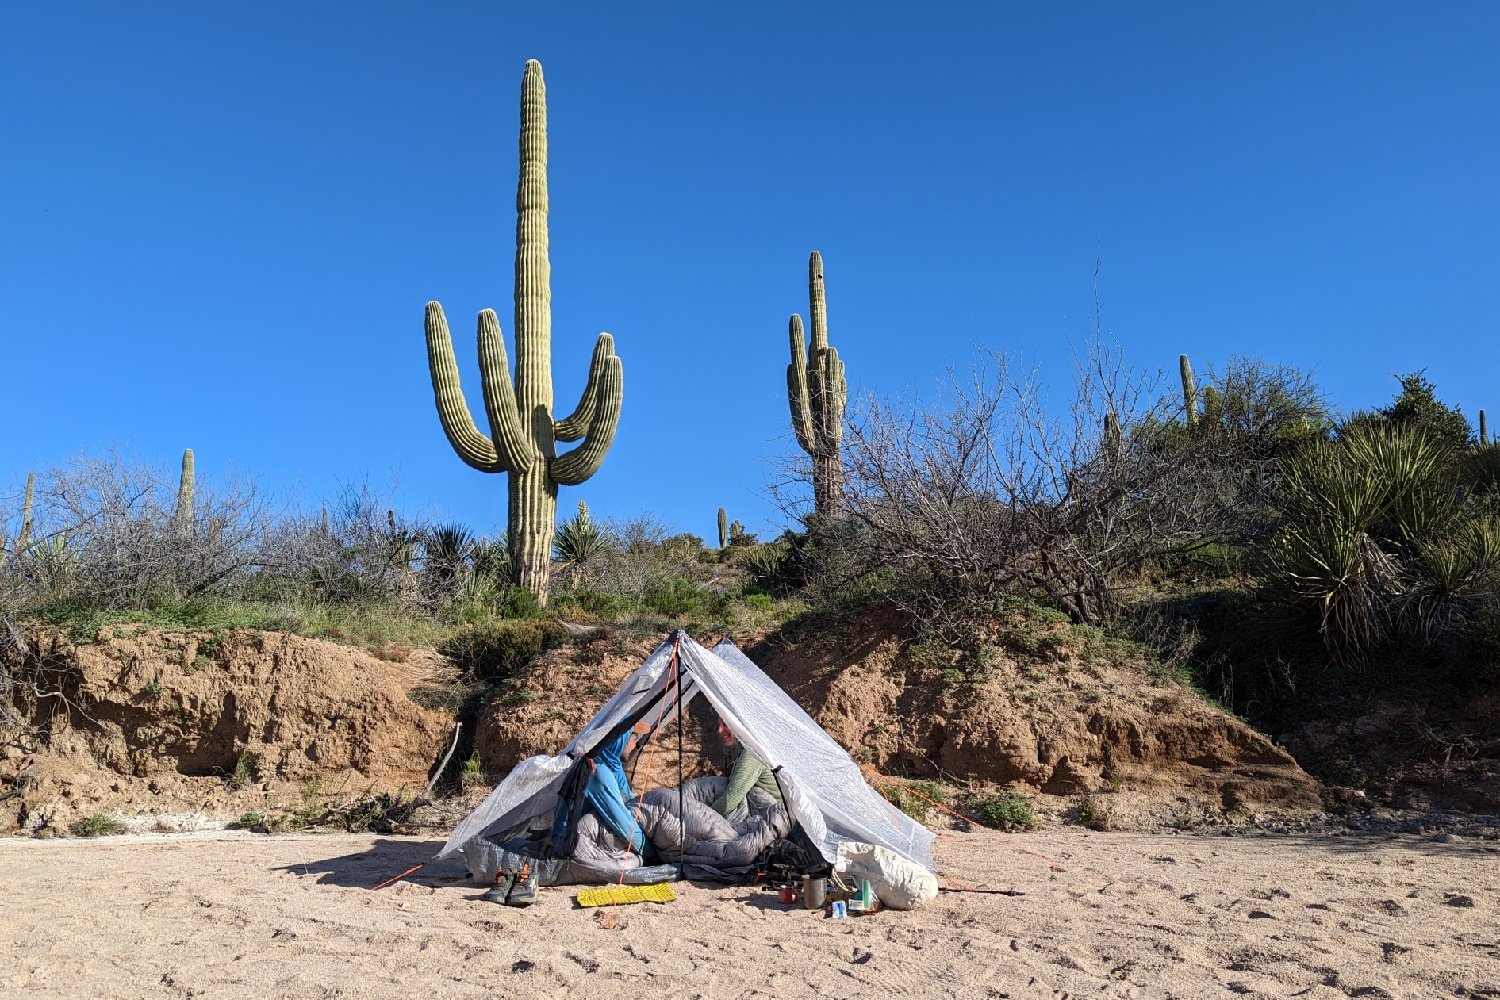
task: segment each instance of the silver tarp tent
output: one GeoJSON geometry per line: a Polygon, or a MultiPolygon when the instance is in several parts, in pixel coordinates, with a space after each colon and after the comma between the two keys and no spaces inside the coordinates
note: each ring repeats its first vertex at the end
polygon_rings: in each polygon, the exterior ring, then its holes
{"type": "Polygon", "coordinates": [[[866,782],[856,762],[825,731],[740,650],[725,639],[709,651],[680,630],[670,637],[635,671],[558,756],[534,756],[519,763],[478,808],[455,827],[438,857],[448,857],[481,838],[495,838],[553,813],[563,781],[574,760],[587,754],[630,713],[662,696],[660,708],[651,717],[665,727],[697,696],[704,697],[746,749],[776,771],[789,811],[830,864],[837,860],[839,843],[854,841],[885,847],[933,872],[931,850],[934,834],[891,805],[866,782]]]}

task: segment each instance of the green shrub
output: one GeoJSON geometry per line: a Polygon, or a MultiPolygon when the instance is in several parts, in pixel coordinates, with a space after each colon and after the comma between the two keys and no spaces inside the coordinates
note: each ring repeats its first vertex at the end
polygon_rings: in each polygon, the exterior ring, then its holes
{"type": "Polygon", "coordinates": [[[756,611],[769,612],[774,608],[774,601],[771,596],[763,593],[753,593],[744,595],[742,599],[744,604],[748,607],[756,611]]]}
{"type": "Polygon", "coordinates": [[[940,782],[927,780],[908,780],[903,782],[892,781],[881,786],[880,791],[884,797],[905,814],[920,823],[925,822],[934,806],[933,802],[942,803],[948,798],[949,788],[940,782]]]}
{"type": "Polygon", "coordinates": [[[543,610],[536,595],[527,589],[520,587],[510,587],[504,593],[497,605],[497,611],[503,617],[511,619],[533,619],[541,617],[543,610]]]}
{"type": "Polygon", "coordinates": [[[493,681],[513,676],[532,662],[544,649],[544,633],[540,623],[532,620],[497,620],[464,627],[438,646],[438,651],[452,660],[460,668],[478,680],[493,681]]]}
{"type": "Polygon", "coordinates": [[[71,828],[71,832],[76,836],[89,838],[118,835],[126,832],[126,826],[122,823],[104,813],[100,812],[91,815],[74,823],[71,828]]]}
{"type": "Polygon", "coordinates": [[[1089,829],[1100,831],[1108,830],[1110,823],[1110,815],[1106,807],[1097,802],[1093,798],[1085,796],[1078,804],[1076,811],[1077,822],[1089,829]]]}
{"type": "Polygon", "coordinates": [[[266,827],[267,822],[266,817],[258,812],[251,811],[244,813],[237,819],[226,825],[228,829],[238,829],[253,830],[266,827]]]}
{"type": "Polygon", "coordinates": [[[1037,822],[1031,797],[1020,790],[1012,789],[996,795],[979,797],[969,802],[969,813],[987,825],[1006,830],[1030,830],[1036,826],[1037,822]]]}
{"type": "Polygon", "coordinates": [[[248,752],[242,752],[237,756],[234,768],[225,777],[225,783],[227,788],[232,791],[242,790],[254,784],[259,780],[258,771],[258,762],[255,756],[248,752]]]}
{"type": "Polygon", "coordinates": [[[703,611],[709,603],[709,594],[690,581],[680,576],[667,580],[654,582],[647,586],[642,596],[642,602],[645,609],[671,618],[679,618],[691,616],[703,611]]]}

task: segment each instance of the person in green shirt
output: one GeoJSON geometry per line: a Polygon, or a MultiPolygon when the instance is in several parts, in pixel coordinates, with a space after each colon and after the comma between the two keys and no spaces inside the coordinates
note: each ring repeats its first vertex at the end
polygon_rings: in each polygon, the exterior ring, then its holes
{"type": "Polygon", "coordinates": [[[757,789],[769,795],[777,803],[782,802],[782,795],[774,773],[765,763],[739,745],[736,737],[721,718],[718,723],[718,733],[726,748],[733,750],[739,746],[739,753],[730,773],[725,791],[711,805],[714,810],[726,817],[740,809],[751,791],[757,789]]]}

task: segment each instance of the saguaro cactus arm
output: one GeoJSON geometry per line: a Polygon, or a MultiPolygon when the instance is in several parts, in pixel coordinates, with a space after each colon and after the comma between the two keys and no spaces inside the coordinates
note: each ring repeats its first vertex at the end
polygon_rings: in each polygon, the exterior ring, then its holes
{"type": "Polygon", "coordinates": [[[793,428],[800,446],[811,454],[816,448],[816,432],[813,416],[812,396],[809,385],[808,360],[801,317],[794,313],[789,320],[789,336],[792,360],[787,369],[788,393],[793,428]]]}
{"type": "Polygon", "coordinates": [[[582,443],[569,452],[555,459],[551,466],[551,479],[559,485],[570,486],[577,485],[587,480],[599,469],[616,433],[623,399],[623,376],[622,365],[618,357],[610,356],[605,364],[596,396],[596,405],[582,443]]]}
{"type": "Polygon", "coordinates": [[[455,451],[465,463],[482,472],[493,473],[506,471],[491,440],[480,432],[474,422],[462,390],[450,332],[442,307],[437,301],[431,301],[426,305],[425,328],[429,367],[436,405],[444,432],[455,451]]]}
{"type": "Polygon", "coordinates": [[[613,337],[607,333],[600,333],[591,361],[587,382],[579,402],[573,413],[555,422],[554,433],[557,440],[568,442],[580,440],[586,433],[598,406],[598,398],[609,359],[615,357],[613,337]]]}
{"type": "Polygon", "coordinates": [[[536,458],[536,452],[521,423],[502,333],[495,312],[487,309],[480,312],[478,322],[478,339],[479,359],[486,413],[491,427],[491,441],[501,466],[511,471],[525,472],[536,458]]]}
{"type": "Polygon", "coordinates": [[[836,348],[828,347],[822,350],[814,365],[812,384],[815,403],[813,410],[818,420],[818,434],[825,449],[837,448],[841,441],[847,389],[843,363],[839,358],[836,348]]]}

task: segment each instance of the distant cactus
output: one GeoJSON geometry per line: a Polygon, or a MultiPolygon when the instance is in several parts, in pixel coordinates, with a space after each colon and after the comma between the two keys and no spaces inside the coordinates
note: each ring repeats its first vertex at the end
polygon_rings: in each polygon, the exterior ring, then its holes
{"type": "Polygon", "coordinates": [[[719,549],[727,547],[729,540],[729,522],[727,513],[725,508],[719,507],[717,515],[719,549]]]}
{"type": "Polygon", "coordinates": [[[788,367],[788,392],[792,423],[799,445],[812,457],[816,514],[827,515],[837,512],[843,490],[843,471],[840,449],[847,395],[844,363],[828,342],[825,289],[821,254],[814,250],[809,259],[809,279],[811,344],[805,343],[801,317],[793,313],[789,325],[791,363],[788,367]]]}
{"type": "Polygon", "coordinates": [[[26,551],[29,545],[33,524],[32,518],[35,482],[35,474],[29,472],[24,497],[21,527],[15,543],[14,552],[17,557],[26,551]]]}
{"type": "Polygon", "coordinates": [[[193,451],[189,448],[184,450],[181,462],[180,484],[177,496],[176,515],[176,525],[180,534],[190,534],[193,527],[194,493],[195,487],[195,460],[193,451]]]}
{"type": "Polygon", "coordinates": [[[598,470],[616,434],[623,396],[623,372],[611,335],[603,332],[597,340],[585,389],[575,412],[563,419],[554,419],[550,357],[551,331],[545,84],[539,62],[526,63],[522,92],[514,319],[517,361],[513,381],[497,315],[487,308],[479,314],[478,329],[480,372],[490,435],[482,434],[476,427],[463,394],[447,322],[439,302],[428,302],[425,327],[430,371],[436,404],[445,433],[461,459],[481,472],[508,474],[508,532],[513,581],[546,604],[555,531],[558,486],[582,484],[598,470]],[[565,454],[556,455],[556,441],[583,443],[565,454]]]}
{"type": "Polygon", "coordinates": [[[1103,431],[1103,444],[1105,454],[1110,461],[1118,462],[1123,458],[1124,452],[1123,439],[1118,418],[1112,413],[1107,413],[1104,418],[1103,431]]]}
{"type": "Polygon", "coordinates": [[[1479,434],[1479,440],[1481,445],[1486,446],[1490,443],[1487,428],[1486,415],[1484,409],[1478,410],[1479,434]]]}
{"type": "Polygon", "coordinates": [[[1223,423],[1223,400],[1218,390],[1212,386],[1207,386],[1202,390],[1203,404],[1203,410],[1202,417],[1205,424],[1211,427],[1218,426],[1223,423]]]}
{"type": "Polygon", "coordinates": [[[1198,417],[1197,397],[1192,367],[1187,354],[1181,354],[1179,362],[1186,418],[1188,427],[1196,426],[1198,417]]]}

